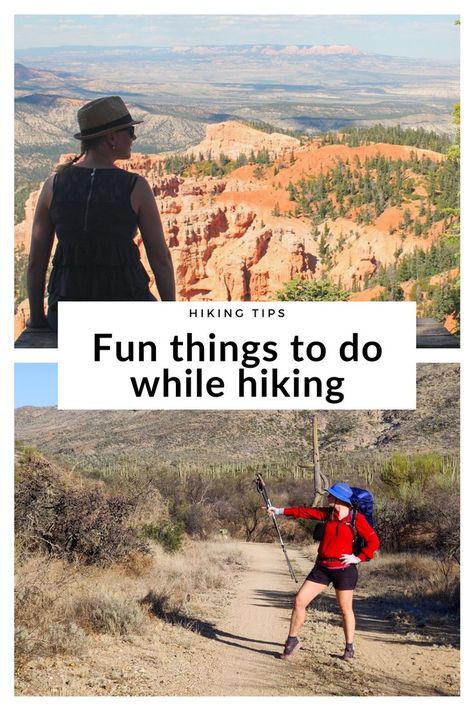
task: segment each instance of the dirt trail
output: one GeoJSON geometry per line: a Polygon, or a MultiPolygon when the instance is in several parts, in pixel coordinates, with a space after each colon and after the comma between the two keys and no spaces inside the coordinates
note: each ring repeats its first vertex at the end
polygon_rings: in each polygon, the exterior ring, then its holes
{"type": "MultiPolygon", "coordinates": [[[[283,663],[279,658],[288,629],[289,616],[293,595],[299,586],[291,580],[283,555],[279,545],[259,544],[243,544],[248,567],[235,588],[235,594],[224,621],[218,626],[226,631],[217,633],[217,639],[222,642],[211,678],[203,683],[200,693],[207,695],[284,695],[295,693],[294,679],[288,664],[283,663]]],[[[304,579],[303,571],[308,570],[308,560],[295,550],[290,549],[290,557],[299,581],[304,579]]]]}
{"type": "MultiPolygon", "coordinates": [[[[426,637],[395,632],[390,622],[380,618],[380,611],[363,592],[356,597],[358,628],[356,646],[358,658],[349,664],[339,658],[343,648],[342,632],[333,594],[326,597],[321,610],[310,611],[301,635],[304,648],[292,662],[282,662],[279,658],[282,643],[286,637],[293,593],[297,588],[288,575],[281,550],[277,545],[261,544],[243,544],[249,565],[236,587],[235,594],[225,618],[218,626],[226,632],[217,633],[216,639],[223,643],[213,666],[213,675],[200,685],[200,693],[207,695],[305,695],[311,694],[358,695],[456,695],[459,691],[459,664],[458,651],[450,646],[434,645],[426,637]]],[[[309,570],[311,562],[295,549],[289,549],[300,582],[309,570]]]]}

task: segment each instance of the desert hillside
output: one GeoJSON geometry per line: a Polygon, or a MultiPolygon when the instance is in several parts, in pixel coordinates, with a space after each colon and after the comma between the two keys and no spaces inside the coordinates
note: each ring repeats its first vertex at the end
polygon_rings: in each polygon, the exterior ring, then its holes
{"type": "MultiPolygon", "coordinates": [[[[133,455],[135,461],[171,463],[203,463],[210,464],[255,462],[309,462],[311,457],[311,413],[303,411],[237,411],[233,412],[189,411],[126,412],[122,411],[59,411],[55,408],[37,408],[25,407],[16,410],[16,438],[37,447],[47,454],[70,460],[82,459],[89,462],[105,459],[116,460],[133,455]]],[[[367,450],[377,452],[401,449],[405,451],[456,451],[459,441],[459,366],[451,364],[420,364],[418,368],[417,411],[364,411],[342,412],[321,411],[318,415],[321,452],[330,459],[342,453],[352,452],[362,458],[367,450]]]]}

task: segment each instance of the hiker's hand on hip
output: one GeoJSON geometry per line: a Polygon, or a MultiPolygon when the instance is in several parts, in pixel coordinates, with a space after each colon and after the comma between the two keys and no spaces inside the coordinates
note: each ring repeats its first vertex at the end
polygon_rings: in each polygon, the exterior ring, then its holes
{"type": "Polygon", "coordinates": [[[277,515],[282,515],[284,510],[283,508],[278,508],[273,506],[269,506],[268,508],[267,506],[267,511],[270,516],[277,515]]]}
{"type": "Polygon", "coordinates": [[[343,554],[341,557],[342,562],[346,565],[353,564],[357,564],[361,562],[360,558],[352,554],[343,554]]]}

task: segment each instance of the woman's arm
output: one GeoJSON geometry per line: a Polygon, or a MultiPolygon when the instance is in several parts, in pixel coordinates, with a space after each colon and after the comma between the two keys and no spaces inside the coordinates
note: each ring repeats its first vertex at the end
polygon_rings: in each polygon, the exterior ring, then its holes
{"type": "Polygon", "coordinates": [[[131,204],[137,215],[138,226],[142,237],[149,263],[154,275],[161,301],[174,301],[176,298],[174,272],[170,252],[166,244],[161,221],[154,196],[148,182],[143,177],[139,176],[131,196],[131,204]]]}
{"type": "Polygon", "coordinates": [[[46,274],[50,258],[54,237],[54,229],[49,212],[52,196],[54,175],[49,177],[44,184],[37,202],[33,222],[30,251],[27,272],[27,286],[30,309],[30,317],[28,325],[35,328],[47,328],[48,324],[45,317],[44,304],[46,274]]]}
{"type": "Polygon", "coordinates": [[[283,509],[283,515],[298,518],[305,518],[310,519],[323,520],[326,518],[328,509],[326,508],[298,507],[287,507],[283,509]]]}

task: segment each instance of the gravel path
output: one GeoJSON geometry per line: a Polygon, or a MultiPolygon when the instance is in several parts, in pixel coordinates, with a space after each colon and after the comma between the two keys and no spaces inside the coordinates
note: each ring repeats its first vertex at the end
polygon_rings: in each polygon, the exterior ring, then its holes
{"type": "MultiPolygon", "coordinates": [[[[293,594],[299,587],[290,578],[280,545],[256,544],[244,544],[248,567],[236,587],[235,595],[226,614],[225,627],[216,637],[221,643],[216,667],[199,692],[205,695],[285,695],[295,692],[291,665],[279,659],[287,633],[293,594]]],[[[289,555],[301,583],[310,564],[299,552],[290,548],[289,555]]]]}

